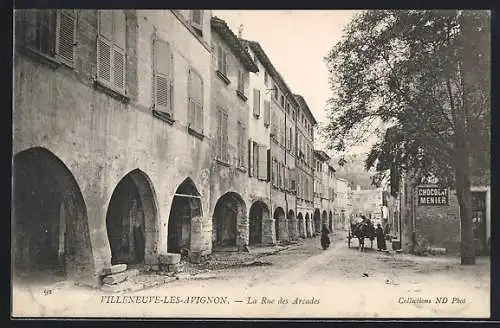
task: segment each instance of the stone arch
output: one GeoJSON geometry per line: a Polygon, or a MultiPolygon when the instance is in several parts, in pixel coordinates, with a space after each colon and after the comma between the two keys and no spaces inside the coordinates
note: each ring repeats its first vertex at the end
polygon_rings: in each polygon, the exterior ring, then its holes
{"type": "Polygon", "coordinates": [[[201,231],[193,227],[200,226],[203,215],[201,196],[195,184],[192,179],[188,177],[181,182],[175,191],[170,210],[167,234],[167,252],[174,253],[180,253],[183,248],[191,252],[198,245],[194,245],[196,240],[201,238],[201,231]]]}
{"type": "Polygon", "coordinates": [[[298,235],[297,230],[297,223],[294,211],[291,208],[288,212],[287,216],[288,226],[288,235],[290,240],[296,240],[298,235]]]}
{"type": "Polygon", "coordinates": [[[222,247],[229,246],[237,246],[241,247],[248,242],[241,232],[241,231],[247,223],[247,212],[245,203],[242,197],[237,192],[227,192],[218,199],[214,211],[212,225],[213,223],[212,237],[213,249],[216,250],[222,247]]]}
{"type": "Polygon", "coordinates": [[[313,233],[319,233],[321,229],[321,216],[320,211],[319,209],[315,209],[313,217],[313,233]]]}
{"type": "Polygon", "coordinates": [[[306,233],[306,237],[311,237],[312,235],[312,231],[311,227],[312,227],[311,223],[311,219],[309,213],[307,213],[305,217],[306,233]]]}
{"type": "Polygon", "coordinates": [[[328,214],[326,210],[323,210],[322,215],[321,221],[321,225],[327,225],[328,227],[328,214]]]}
{"type": "Polygon", "coordinates": [[[254,245],[265,244],[269,243],[270,238],[272,243],[272,224],[270,218],[269,208],[266,203],[260,200],[256,200],[251,206],[249,213],[249,245],[254,245]]]}
{"type": "Polygon", "coordinates": [[[333,216],[332,211],[329,211],[329,230],[332,231],[333,231],[334,224],[333,223],[333,216]]]}
{"type": "Polygon", "coordinates": [[[111,252],[111,264],[127,263],[129,266],[156,263],[158,238],[157,227],[157,204],[155,192],[152,183],[147,174],[138,169],[134,169],[123,177],[118,183],[115,188],[110,199],[106,215],[106,226],[111,252]]]}
{"type": "Polygon", "coordinates": [[[305,223],[303,215],[300,211],[297,216],[298,230],[299,237],[304,238],[306,237],[305,227],[305,223]]]}
{"type": "Polygon", "coordinates": [[[287,233],[285,215],[284,209],[280,207],[276,207],[274,211],[274,215],[273,215],[275,226],[275,233],[276,239],[275,237],[276,242],[287,239],[287,233]]]}
{"type": "Polygon", "coordinates": [[[88,278],[94,273],[94,266],[86,206],[80,189],[70,169],[53,153],[46,148],[34,147],[17,153],[13,158],[13,225],[12,246],[13,266],[15,277],[18,273],[26,276],[35,278],[40,277],[88,278]]]}

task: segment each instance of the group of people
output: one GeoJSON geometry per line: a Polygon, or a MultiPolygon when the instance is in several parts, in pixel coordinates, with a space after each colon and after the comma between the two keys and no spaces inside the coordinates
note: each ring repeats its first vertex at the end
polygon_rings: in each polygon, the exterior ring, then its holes
{"type": "MultiPolygon", "coordinates": [[[[383,229],[380,223],[378,223],[375,229],[375,233],[377,241],[377,247],[378,251],[387,250],[386,237],[389,233],[390,227],[388,224],[383,229]]],[[[330,232],[326,224],[323,224],[321,232],[321,245],[324,250],[328,248],[330,244],[330,240],[329,236],[330,232]]],[[[361,217],[363,223],[372,224],[370,220],[363,215],[361,217]]]]}

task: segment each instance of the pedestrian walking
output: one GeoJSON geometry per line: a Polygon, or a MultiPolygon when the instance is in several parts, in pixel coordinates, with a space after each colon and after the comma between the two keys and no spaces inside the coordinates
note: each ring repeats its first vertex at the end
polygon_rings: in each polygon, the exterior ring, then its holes
{"type": "Polygon", "coordinates": [[[330,232],[326,224],[323,224],[321,234],[321,245],[324,250],[325,250],[329,247],[330,243],[329,234],[330,232]]]}
{"type": "Polygon", "coordinates": [[[378,251],[385,250],[387,249],[386,244],[384,233],[384,231],[382,228],[380,223],[378,224],[377,225],[377,229],[376,227],[375,231],[377,242],[377,247],[378,251]]]}

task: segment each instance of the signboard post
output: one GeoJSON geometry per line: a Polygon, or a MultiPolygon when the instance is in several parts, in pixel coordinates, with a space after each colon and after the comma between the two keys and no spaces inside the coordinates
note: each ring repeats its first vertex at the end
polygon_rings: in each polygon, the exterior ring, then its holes
{"type": "Polygon", "coordinates": [[[449,188],[429,187],[418,187],[417,190],[418,206],[449,206],[449,188]]]}

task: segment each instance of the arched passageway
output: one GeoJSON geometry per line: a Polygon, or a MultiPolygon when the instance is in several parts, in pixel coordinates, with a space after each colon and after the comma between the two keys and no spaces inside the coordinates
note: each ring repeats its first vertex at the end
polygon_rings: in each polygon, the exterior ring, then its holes
{"type": "Polygon", "coordinates": [[[333,215],[331,210],[329,213],[329,230],[332,231],[333,231],[334,226],[333,225],[333,215]]]}
{"type": "Polygon", "coordinates": [[[247,212],[245,203],[241,196],[234,192],[227,192],[219,198],[214,209],[212,239],[214,249],[226,246],[241,246],[242,241],[238,239],[238,223],[246,221],[247,212]]]}
{"type": "Polygon", "coordinates": [[[116,186],[111,197],[108,208],[106,218],[107,233],[111,250],[111,264],[119,264],[124,263],[130,266],[135,265],[147,264],[151,263],[157,252],[155,248],[157,236],[156,221],[157,214],[156,201],[153,189],[149,179],[146,174],[138,169],[135,169],[123,177],[116,186]]]}
{"type": "Polygon", "coordinates": [[[321,229],[321,217],[319,209],[315,209],[313,219],[313,232],[315,233],[319,233],[321,229]]]}
{"type": "Polygon", "coordinates": [[[312,227],[311,220],[309,214],[310,213],[307,213],[305,218],[306,228],[306,237],[311,237],[312,235],[312,227]]]}
{"type": "Polygon", "coordinates": [[[252,205],[250,209],[249,216],[249,245],[259,245],[263,243],[263,237],[264,231],[269,231],[271,227],[267,227],[264,225],[269,223],[269,209],[267,205],[262,201],[255,201],[252,205]]]}
{"type": "Polygon", "coordinates": [[[193,236],[192,222],[194,217],[202,217],[202,210],[201,197],[194,183],[190,178],[186,178],[178,187],[174,195],[170,211],[168,227],[167,251],[171,253],[180,253],[182,249],[191,250],[191,239],[193,236]]]}
{"type": "Polygon", "coordinates": [[[286,240],[287,235],[285,217],[285,213],[284,211],[281,207],[277,207],[274,212],[273,219],[274,217],[275,223],[276,242],[283,240],[286,240]]]}
{"type": "Polygon", "coordinates": [[[303,238],[306,237],[305,230],[305,222],[303,216],[301,212],[299,212],[298,216],[297,214],[298,227],[298,231],[299,237],[303,238]]]}
{"type": "Polygon", "coordinates": [[[325,209],[322,213],[322,216],[321,225],[327,225],[328,228],[328,215],[326,210],[325,209]]]}
{"type": "Polygon", "coordinates": [[[73,175],[63,162],[51,152],[44,148],[34,147],[16,154],[13,159],[13,229],[12,242],[13,270],[16,277],[21,275],[36,279],[49,279],[61,277],[77,278],[83,275],[92,274],[94,270],[86,208],[80,189],[73,175]]]}
{"type": "Polygon", "coordinates": [[[295,240],[297,237],[297,225],[294,211],[293,210],[289,210],[287,217],[288,223],[288,236],[290,240],[295,240]]]}

